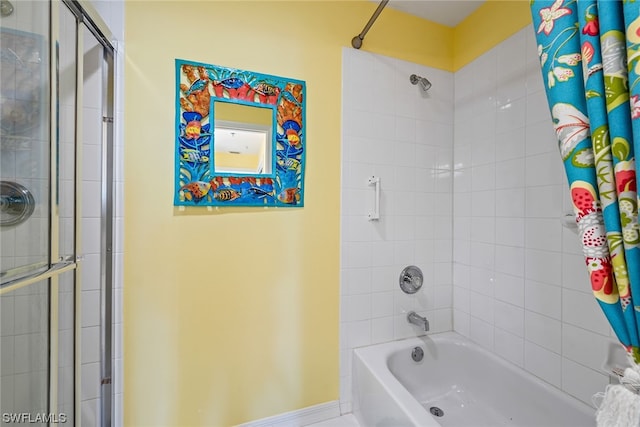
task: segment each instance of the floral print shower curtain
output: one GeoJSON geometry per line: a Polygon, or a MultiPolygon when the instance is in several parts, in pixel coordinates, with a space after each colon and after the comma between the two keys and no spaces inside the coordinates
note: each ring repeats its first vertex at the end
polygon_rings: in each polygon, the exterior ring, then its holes
{"type": "Polygon", "coordinates": [[[640,2],[612,0],[599,1],[567,0],[546,1],[532,0],[531,5],[534,30],[536,34],[539,58],[549,106],[567,176],[580,237],[594,295],[620,341],[638,364],[640,357],[640,229],[638,225],[638,201],[635,152],[640,152],[640,26],[640,2]]]}

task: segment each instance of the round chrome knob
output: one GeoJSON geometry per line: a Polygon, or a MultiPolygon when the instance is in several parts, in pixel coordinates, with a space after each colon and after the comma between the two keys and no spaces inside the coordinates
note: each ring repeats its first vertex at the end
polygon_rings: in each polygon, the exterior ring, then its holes
{"type": "Polygon", "coordinates": [[[417,292],[422,286],[423,282],[423,275],[421,270],[416,266],[411,265],[403,269],[400,275],[399,280],[399,284],[402,291],[408,294],[413,294],[417,292]]]}

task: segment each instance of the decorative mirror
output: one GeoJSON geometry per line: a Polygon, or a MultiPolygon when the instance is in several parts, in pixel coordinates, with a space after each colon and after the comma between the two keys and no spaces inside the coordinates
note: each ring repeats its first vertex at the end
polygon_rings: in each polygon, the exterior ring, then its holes
{"type": "Polygon", "coordinates": [[[176,171],[174,205],[185,206],[280,206],[303,207],[305,144],[305,82],[298,80],[176,59],[176,171]]]}

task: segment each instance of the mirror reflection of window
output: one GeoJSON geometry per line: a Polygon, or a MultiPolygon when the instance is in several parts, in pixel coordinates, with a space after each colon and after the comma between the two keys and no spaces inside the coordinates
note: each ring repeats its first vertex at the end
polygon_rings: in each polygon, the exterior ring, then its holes
{"type": "Polygon", "coordinates": [[[216,101],[214,101],[214,172],[247,175],[270,175],[272,171],[273,157],[272,151],[273,141],[273,109],[216,101]]]}

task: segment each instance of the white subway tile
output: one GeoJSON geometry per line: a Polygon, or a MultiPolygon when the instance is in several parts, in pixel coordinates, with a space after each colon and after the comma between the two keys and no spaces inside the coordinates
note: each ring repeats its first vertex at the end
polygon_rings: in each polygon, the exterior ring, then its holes
{"type": "Polygon", "coordinates": [[[559,252],[561,251],[561,232],[562,226],[558,218],[549,219],[527,218],[525,222],[526,231],[525,238],[525,247],[532,249],[544,250],[548,251],[559,252]]]}
{"type": "Polygon", "coordinates": [[[464,217],[455,217],[453,229],[453,240],[459,240],[470,241],[471,237],[471,217],[464,217]]]}
{"type": "Polygon", "coordinates": [[[372,343],[379,343],[391,341],[394,339],[394,317],[390,316],[388,317],[375,318],[371,320],[372,338],[372,343]]]}
{"type": "Polygon", "coordinates": [[[434,258],[435,251],[434,244],[434,240],[424,239],[419,240],[414,240],[414,263],[419,264],[424,264],[431,265],[434,258]]]}
{"type": "Polygon", "coordinates": [[[494,347],[494,327],[490,324],[481,319],[471,316],[469,319],[469,338],[488,350],[493,351],[494,347]]]}
{"type": "Polygon", "coordinates": [[[436,263],[452,262],[452,247],[453,245],[450,239],[447,240],[437,239],[434,242],[434,247],[435,251],[433,261],[436,263]]]}
{"type": "Polygon", "coordinates": [[[524,127],[520,127],[497,133],[495,136],[496,140],[495,158],[495,162],[499,162],[525,157],[525,147],[522,141],[524,137],[525,131],[524,127]]]}
{"type": "Polygon", "coordinates": [[[559,222],[559,217],[564,213],[562,208],[563,192],[563,187],[560,185],[526,187],[526,216],[529,218],[547,218],[554,219],[559,222]]]}
{"type": "Polygon", "coordinates": [[[444,263],[435,263],[433,266],[434,275],[433,276],[433,284],[437,286],[444,285],[453,285],[453,271],[451,263],[446,262],[444,263]]]}
{"type": "Polygon", "coordinates": [[[82,301],[81,305],[82,317],[82,327],[99,326],[100,324],[100,309],[101,305],[100,300],[100,291],[92,290],[90,291],[82,291],[81,297],[82,301]]]}
{"type": "Polygon", "coordinates": [[[501,218],[499,217],[495,219],[496,227],[496,233],[495,240],[496,244],[508,246],[513,246],[523,248],[525,245],[525,220],[522,218],[501,218]]]}
{"type": "Polygon", "coordinates": [[[470,247],[471,265],[475,267],[487,269],[493,269],[495,260],[494,245],[485,243],[475,242],[472,241],[470,247]]]}
{"type": "Polygon", "coordinates": [[[491,190],[498,186],[496,180],[497,172],[493,165],[483,165],[481,166],[475,166],[471,168],[471,174],[472,178],[471,187],[474,192],[479,191],[491,190]]]}
{"type": "Polygon", "coordinates": [[[372,276],[370,268],[347,268],[342,270],[342,293],[345,295],[350,295],[367,293],[371,292],[372,286],[372,276]]]}
{"type": "Polygon", "coordinates": [[[527,280],[525,286],[525,309],[559,320],[562,320],[562,295],[560,286],[550,285],[529,280],[527,280]]]}
{"type": "Polygon", "coordinates": [[[520,218],[525,216],[525,197],[521,188],[510,189],[495,190],[495,201],[496,205],[495,210],[496,217],[520,218]]]}
{"type": "Polygon", "coordinates": [[[470,282],[470,267],[467,265],[461,264],[457,262],[453,264],[453,277],[454,287],[469,288],[470,282]]]}
{"type": "Polygon", "coordinates": [[[549,284],[558,285],[560,284],[562,267],[560,254],[530,249],[525,250],[525,278],[549,284]]]}
{"type": "Polygon", "coordinates": [[[534,92],[529,94],[526,99],[527,124],[540,123],[538,122],[545,121],[551,124],[551,116],[548,105],[546,94],[543,90],[538,92],[534,92]]]}
{"type": "Polygon", "coordinates": [[[608,335],[610,327],[608,322],[595,298],[592,294],[566,289],[562,289],[562,320],[569,324],[583,328],[602,335],[608,335]]]}
{"type": "Polygon", "coordinates": [[[524,337],[524,309],[510,304],[499,301],[494,301],[494,323],[496,327],[520,337],[524,337]]]}
{"type": "Polygon", "coordinates": [[[582,255],[564,253],[562,256],[562,286],[568,288],[591,294],[591,286],[584,256],[582,255]]]}
{"type": "Polygon", "coordinates": [[[553,385],[559,388],[561,387],[561,378],[562,364],[560,355],[537,345],[531,342],[525,340],[525,348],[524,365],[526,370],[553,385]]]}
{"type": "Polygon", "coordinates": [[[395,139],[399,141],[406,142],[414,143],[416,136],[416,120],[411,118],[401,117],[396,117],[395,122],[395,139]]]}
{"type": "Polygon", "coordinates": [[[612,340],[611,338],[565,323],[563,327],[562,342],[562,353],[564,357],[597,371],[601,371],[605,359],[606,361],[608,345],[612,340]]]}
{"type": "Polygon", "coordinates": [[[343,262],[343,268],[366,268],[371,266],[371,248],[368,242],[343,242],[343,253],[344,257],[343,262]]]}
{"type": "Polygon", "coordinates": [[[470,276],[471,280],[470,285],[470,289],[476,292],[492,297],[494,296],[494,286],[495,280],[494,278],[495,274],[493,269],[480,268],[474,267],[470,267],[470,276]]]}
{"type": "Polygon", "coordinates": [[[469,313],[474,317],[482,320],[493,326],[494,321],[494,302],[492,297],[488,296],[472,291],[469,294],[469,303],[470,307],[469,313]]]}
{"type": "Polygon", "coordinates": [[[351,295],[343,297],[344,305],[346,309],[344,315],[344,320],[348,322],[351,321],[360,321],[370,319],[372,318],[372,294],[361,294],[359,295],[351,295]]]}
{"type": "Polygon", "coordinates": [[[493,244],[495,240],[496,228],[496,221],[494,217],[473,217],[471,220],[471,224],[470,237],[472,241],[493,244]]]}
{"type": "Polygon", "coordinates": [[[101,353],[100,326],[93,326],[91,327],[83,327],[82,330],[81,344],[82,348],[82,363],[93,363],[100,362],[101,353]]]}
{"type": "Polygon", "coordinates": [[[435,286],[434,289],[435,298],[434,305],[435,309],[451,308],[453,304],[453,300],[452,287],[451,285],[446,285],[444,286],[435,286]]]}
{"type": "Polygon", "coordinates": [[[521,336],[517,336],[496,327],[494,335],[495,345],[495,353],[500,356],[521,367],[524,365],[524,340],[521,336]]]}
{"type": "Polygon", "coordinates": [[[562,183],[564,171],[561,157],[559,153],[555,152],[540,154],[526,157],[526,187],[552,185],[559,185],[562,183]]]}
{"type": "Polygon", "coordinates": [[[361,320],[363,321],[350,322],[346,322],[347,344],[348,348],[356,348],[369,345],[371,344],[371,320],[361,320]]]}
{"type": "Polygon", "coordinates": [[[372,261],[372,265],[377,266],[389,266],[393,265],[394,248],[393,243],[385,240],[370,242],[372,261]]]}
{"type": "Polygon", "coordinates": [[[393,291],[389,291],[385,292],[377,292],[372,294],[371,297],[372,308],[371,309],[371,316],[374,318],[388,317],[394,315],[394,304],[393,291]]]}
{"type": "Polygon", "coordinates": [[[393,291],[393,305],[394,303],[393,312],[394,315],[398,315],[405,314],[411,311],[416,310],[416,298],[412,295],[406,294],[401,291],[399,287],[393,291]]]}
{"type": "Polygon", "coordinates": [[[81,404],[81,425],[92,425],[96,426],[100,425],[101,421],[101,401],[97,398],[87,400],[83,400],[81,404]]]}
{"type": "Polygon", "coordinates": [[[463,264],[467,265],[470,264],[470,241],[464,240],[456,240],[453,242],[454,244],[453,258],[457,264],[463,264]]]}
{"type": "Polygon", "coordinates": [[[578,232],[574,229],[569,229],[563,226],[562,231],[562,250],[565,255],[576,255],[584,257],[582,254],[582,245],[580,242],[580,237],[578,237],[578,232]]]}
{"type": "Polygon", "coordinates": [[[495,163],[495,189],[522,188],[525,186],[525,158],[518,158],[495,163]]]}
{"type": "Polygon", "coordinates": [[[527,310],[525,313],[525,339],[556,353],[560,354],[562,349],[562,325],[560,321],[544,316],[538,314],[527,310]]]}
{"type": "Polygon", "coordinates": [[[568,359],[562,358],[562,390],[568,393],[588,404],[592,404],[592,396],[597,393],[604,392],[609,382],[608,376],[585,367],[568,359]]]}
{"type": "Polygon", "coordinates": [[[526,126],[525,148],[527,157],[528,156],[550,152],[553,152],[557,154],[558,146],[557,136],[554,128],[551,122],[547,119],[536,123],[531,123],[526,126]]]}
{"type": "Polygon", "coordinates": [[[496,118],[496,132],[505,132],[525,127],[527,116],[526,108],[527,106],[527,101],[524,97],[507,102],[499,107],[498,108],[496,118]]]}
{"type": "Polygon", "coordinates": [[[527,32],[523,30],[517,32],[498,45],[496,50],[497,66],[497,76],[498,82],[508,78],[517,79],[521,80],[521,73],[526,64],[526,52],[527,32]]]}
{"type": "Polygon", "coordinates": [[[495,271],[518,277],[523,277],[525,272],[525,251],[521,248],[508,246],[496,245],[495,248],[495,271]]]}
{"type": "Polygon", "coordinates": [[[500,273],[495,273],[495,296],[496,300],[503,301],[518,307],[524,307],[525,283],[524,279],[522,277],[512,276],[500,273]]]}
{"type": "Polygon", "coordinates": [[[453,303],[455,310],[461,311],[465,313],[469,313],[470,307],[469,296],[470,290],[458,287],[453,287],[453,303]]]}
{"type": "Polygon", "coordinates": [[[453,311],[453,329],[458,333],[466,337],[470,337],[470,315],[457,309],[453,311]]]}
{"type": "Polygon", "coordinates": [[[471,216],[482,217],[494,217],[496,212],[495,207],[495,193],[492,189],[487,191],[474,191],[471,195],[471,216]]]}
{"type": "Polygon", "coordinates": [[[469,146],[460,146],[456,145],[453,149],[453,169],[458,170],[472,167],[472,160],[471,158],[472,154],[469,146]]]}

